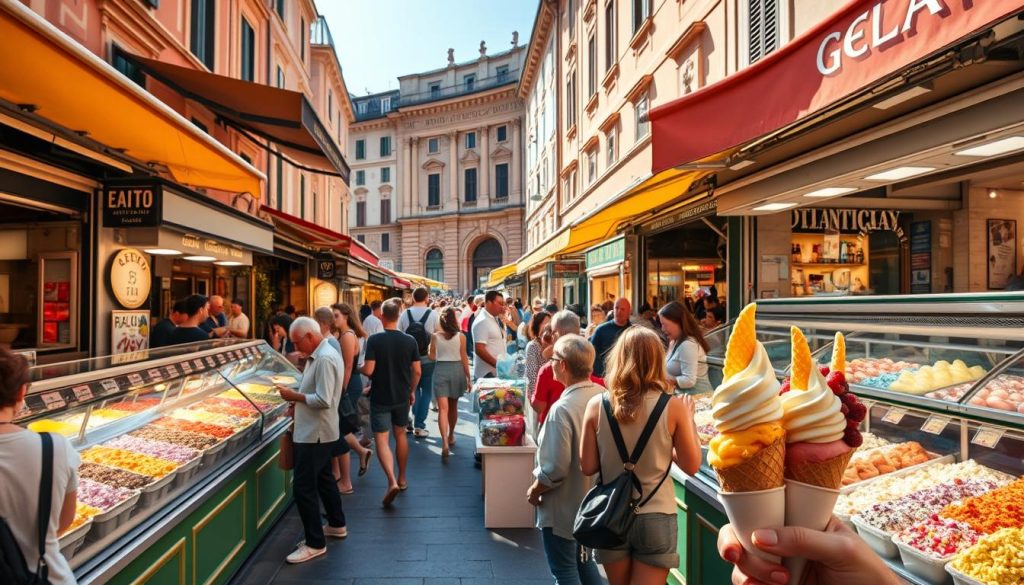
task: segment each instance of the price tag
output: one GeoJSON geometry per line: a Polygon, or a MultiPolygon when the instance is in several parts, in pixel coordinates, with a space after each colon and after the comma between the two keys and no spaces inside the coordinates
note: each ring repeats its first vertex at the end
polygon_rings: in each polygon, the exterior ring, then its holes
{"type": "Polygon", "coordinates": [[[921,427],[921,431],[935,435],[940,435],[952,420],[948,417],[939,415],[931,415],[921,427]]]}
{"type": "Polygon", "coordinates": [[[168,376],[172,379],[177,377],[180,375],[177,366],[173,365],[170,365],[165,367],[168,376]]]}
{"type": "Polygon", "coordinates": [[[72,390],[78,402],[83,402],[93,399],[93,394],[91,388],[87,385],[81,385],[73,388],[72,390]]]}
{"type": "Polygon", "coordinates": [[[192,367],[190,363],[188,362],[184,362],[179,365],[181,366],[180,367],[182,372],[187,375],[192,373],[192,367]]]}
{"type": "Polygon", "coordinates": [[[205,365],[202,359],[195,359],[193,362],[194,368],[196,371],[200,371],[204,369],[205,365]]]}
{"type": "Polygon", "coordinates": [[[226,363],[228,361],[226,356],[223,354],[217,354],[216,357],[217,363],[218,365],[222,365],[226,363]]]}
{"type": "Polygon", "coordinates": [[[106,393],[113,393],[118,391],[119,387],[115,380],[111,379],[106,379],[101,382],[101,385],[106,393]]]}
{"type": "Polygon", "coordinates": [[[140,386],[144,384],[144,381],[141,375],[137,373],[128,374],[128,378],[132,386],[140,386]]]}
{"type": "Polygon", "coordinates": [[[30,415],[32,410],[29,405],[27,401],[22,403],[21,407],[16,414],[15,417],[17,419],[30,415]]]}
{"type": "Polygon", "coordinates": [[[41,398],[45,406],[46,410],[52,410],[65,407],[66,403],[62,395],[58,392],[49,392],[41,395],[41,398]]]}
{"type": "Polygon", "coordinates": [[[154,381],[163,381],[163,373],[159,369],[150,369],[147,373],[149,377],[151,382],[154,381]]]}
{"type": "Polygon", "coordinates": [[[208,366],[211,367],[216,367],[217,364],[215,360],[212,356],[207,356],[205,359],[208,366]]]}
{"type": "Polygon", "coordinates": [[[1005,433],[1005,429],[992,427],[986,427],[984,426],[979,428],[979,429],[972,439],[970,443],[990,448],[995,448],[1005,433]]]}
{"type": "Polygon", "coordinates": [[[882,418],[882,421],[898,425],[907,413],[907,409],[900,407],[891,407],[888,411],[882,418]]]}

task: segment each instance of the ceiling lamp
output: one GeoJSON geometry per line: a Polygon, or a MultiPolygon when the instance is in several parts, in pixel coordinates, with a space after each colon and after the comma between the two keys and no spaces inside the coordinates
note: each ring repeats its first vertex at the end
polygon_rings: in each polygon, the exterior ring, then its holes
{"type": "Polygon", "coordinates": [[[1024,136],[1013,136],[1002,139],[959,151],[954,152],[954,155],[960,156],[981,157],[987,157],[996,156],[1009,153],[1018,150],[1024,149],[1024,136]]]}
{"type": "Polygon", "coordinates": [[[847,194],[856,191],[856,188],[848,187],[826,187],[804,194],[803,197],[820,198],[824,198],[837,196],[847,194]]]}
{"type": "Polygon", "coordinates": [[[935,170],[935,167],[924,167],[906,166],[892,169],[865,177],[865,180],[883,182],[896,181],[924,174],[935,170]]]}
{"type": "Polygon", "coordinates": [[[797,203],[780,202],[775,203],[767,203],[759,206],[752,209],[754,211],[779,211],[792,208],[797,206],[797,203]]]}
{"type": "Polygon", "coordinates": [[[172,249],[160,248],[151,248],[149,249],[144,249],[145,252],[152,255],[165,256],[172,256],[179,255],[182,253],[180,251],[172,249]]]}
{"type": "Polygon", "coordinates": [[[183,258],[186,260],[196,262],[208,262],[215,261],[217,257],[197,255],[195,256],[187,256],[183,258]]]}

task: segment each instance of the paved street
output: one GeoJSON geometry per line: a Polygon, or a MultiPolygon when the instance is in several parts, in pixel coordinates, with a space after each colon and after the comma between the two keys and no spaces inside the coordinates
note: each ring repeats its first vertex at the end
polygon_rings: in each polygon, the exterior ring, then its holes
{"type": "MultiPolygon", "coordinates": [[[[347,540],[329,540],[327,555],[299,566],[288,566],[283,560],[301,537],[301,524],[293,506],[233,582],[238,585],[471,585],[548,585],[552,582],[537,529],[486,530],[483,525],[483,502],[480,492],[480,471],[473,466],[472,448],[475,416],[468,412],[468,403],[463,399],[458,442],[448,463],[442,465],[434,412],[428,424],[432,435],[425,439],[410,439],[409,489],[398,497],[392,510],[383,510],[380,503],[386,483],[375,457],[365,478],[354,480],[356,494],[343,498],[349,531],[347,540]]],[[[524,494],[508,494],[512,498],[524,498],[524,494]]]]}

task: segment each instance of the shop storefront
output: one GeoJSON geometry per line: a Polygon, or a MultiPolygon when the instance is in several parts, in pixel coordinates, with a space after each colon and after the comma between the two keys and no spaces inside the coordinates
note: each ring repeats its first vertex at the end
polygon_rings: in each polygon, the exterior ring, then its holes
{"type": "Polygon", "coordinates": [[[588,305],[601,304],[609,301],[613,302],[618,298],[631,298],[630,276],[627,272],[626,263],[626,239],[624,235],[589,249],[585,253],[585,267],[588,286],[588,305]]]}

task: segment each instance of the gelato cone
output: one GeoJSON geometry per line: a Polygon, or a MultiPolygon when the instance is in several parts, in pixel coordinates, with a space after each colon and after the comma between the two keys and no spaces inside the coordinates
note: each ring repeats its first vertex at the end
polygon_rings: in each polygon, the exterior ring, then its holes
{"type": "Polygon", "coordinates": [[[754,547],[750,541],[750,534],[756,529],[781,527],[784,522],[785,490],[783,477],[785,454],[785,431],[781,422],[783,410],[779,394],[780,386],[765,349],[755,336],[755,304],[743,308],[735,323],[727,347],[724,369],[724,379],[712,396],[712,416],[718,433],[709,444],[708,460],[718,475],[721,486],[720,498],[732,525],[745,549],[750,553],[774,562],[780,560],[754,547]]]}

